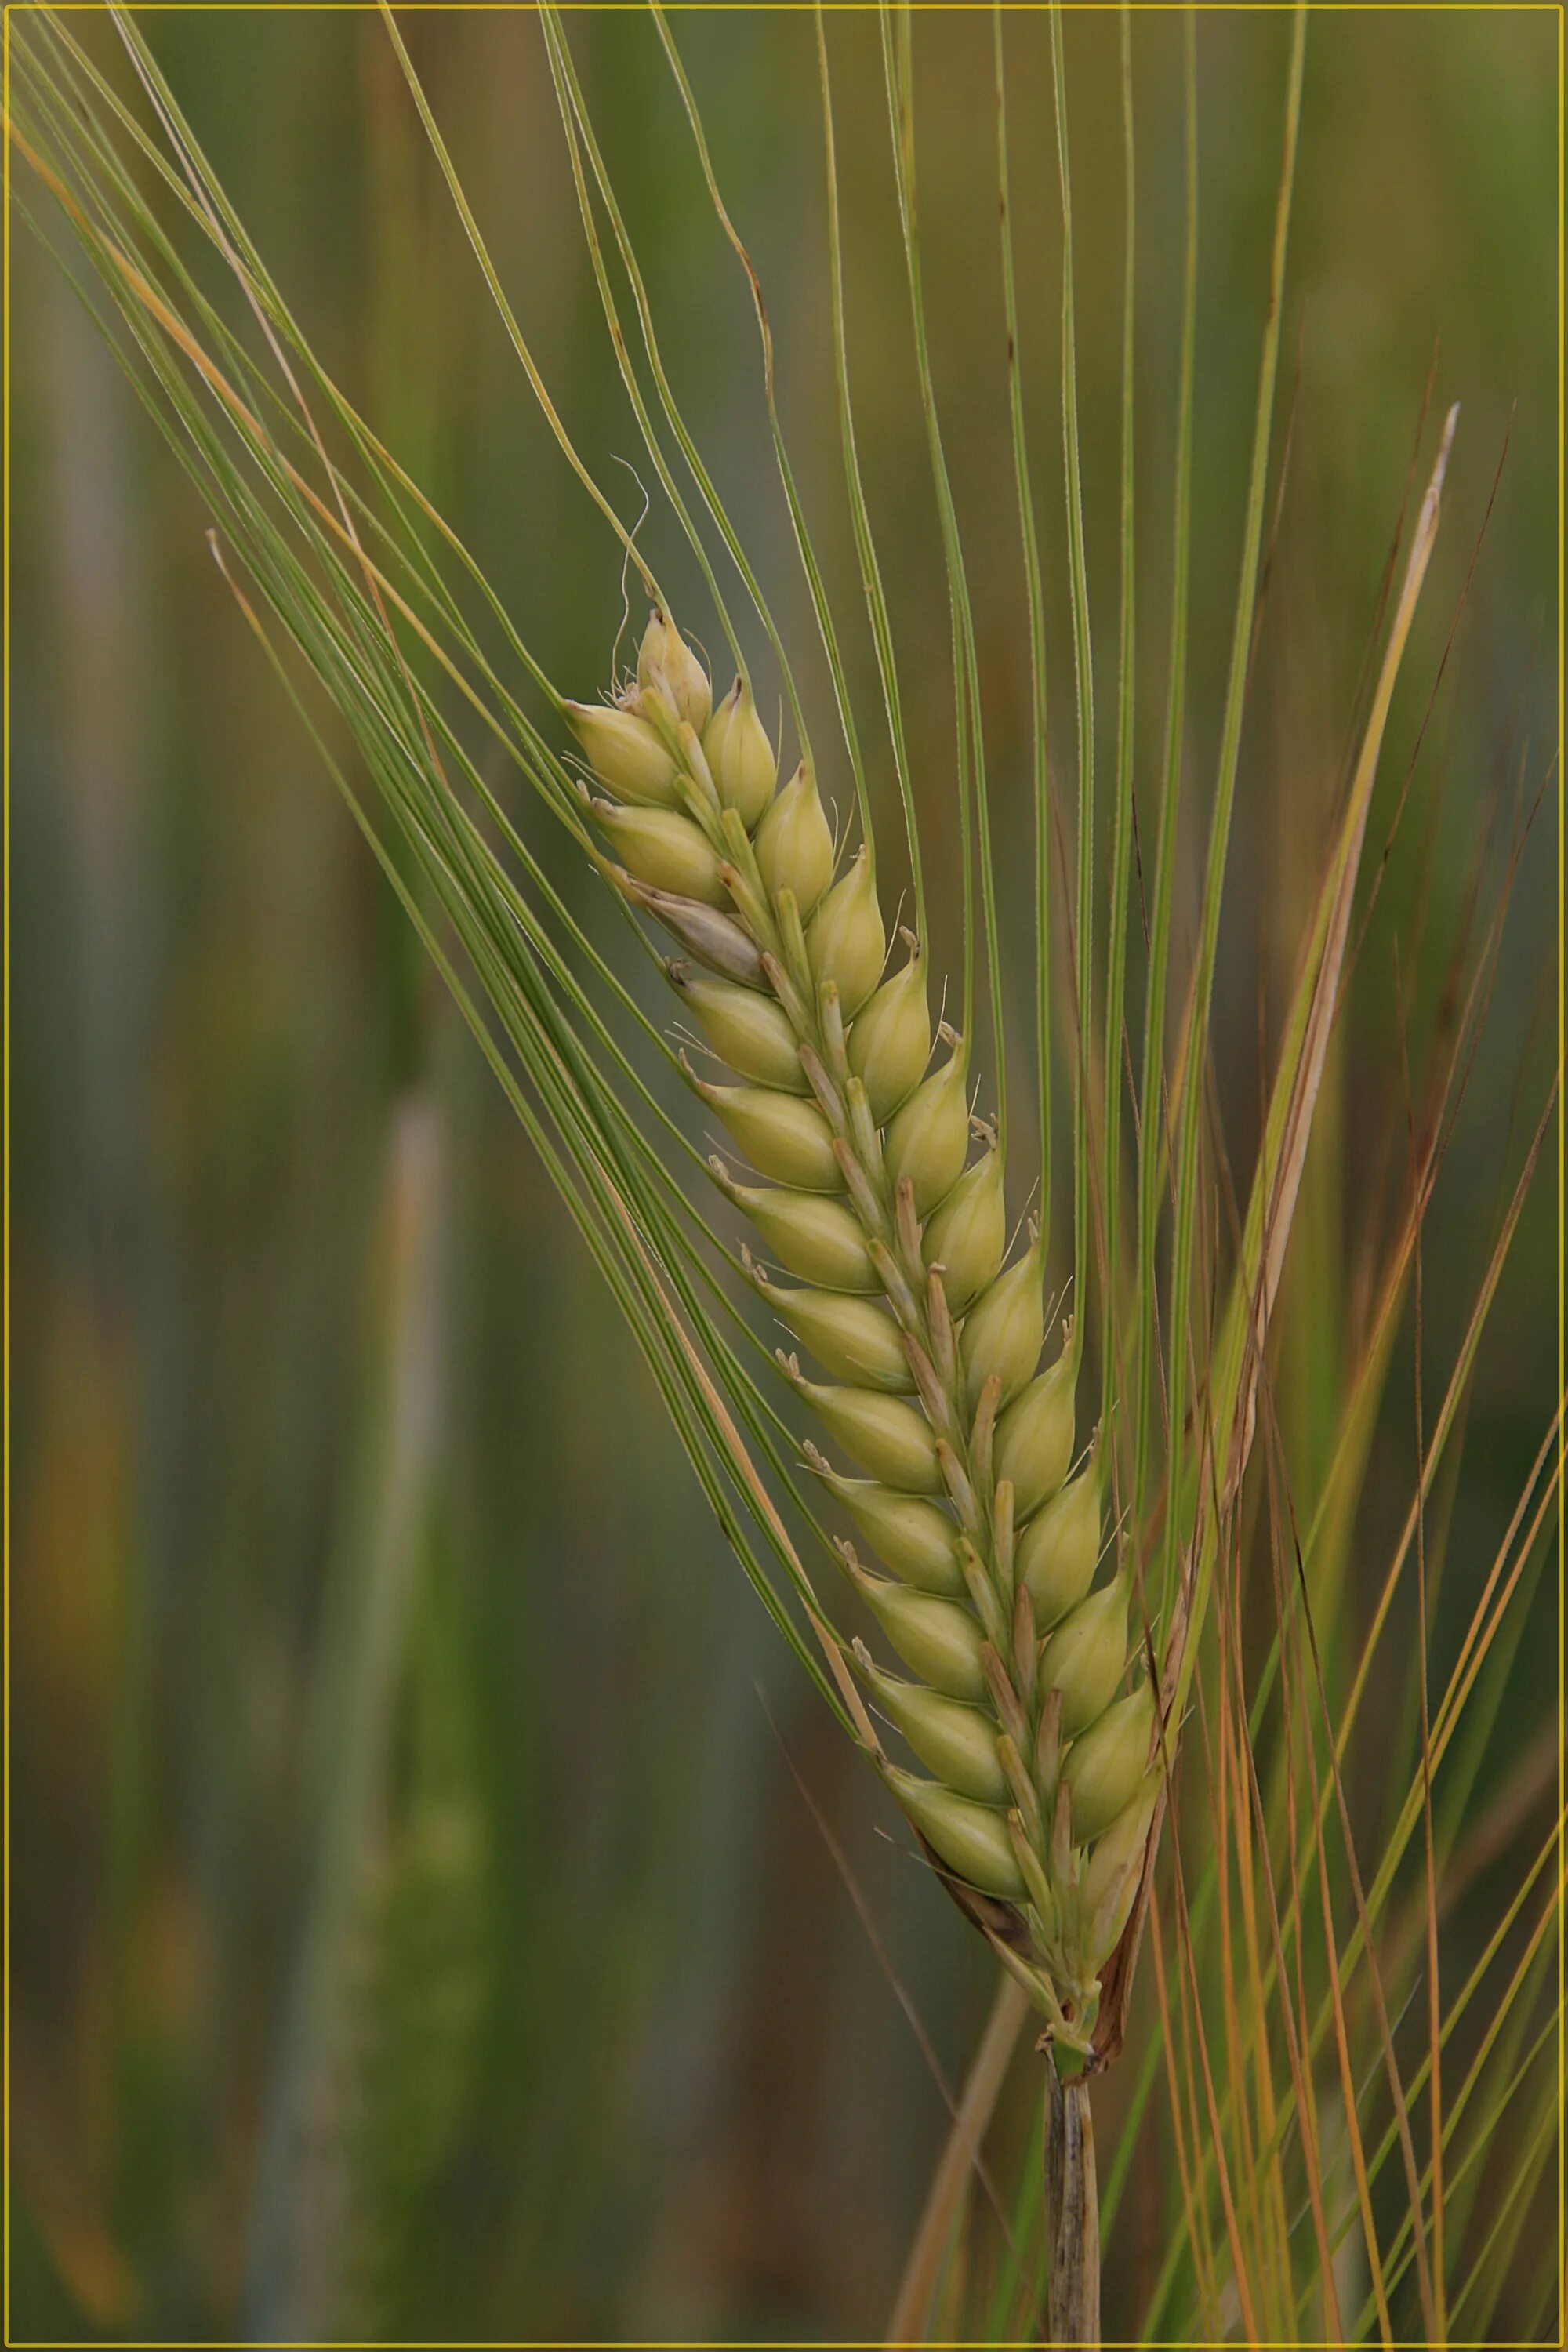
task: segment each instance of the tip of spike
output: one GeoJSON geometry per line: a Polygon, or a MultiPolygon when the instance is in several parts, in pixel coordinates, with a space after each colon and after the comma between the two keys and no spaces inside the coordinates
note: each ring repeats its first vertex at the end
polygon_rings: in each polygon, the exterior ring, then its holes
{"type": "Polygon", "coordinates": [[[877,1575],[868,1569],[860,1559],[852,1543],[844,1538],[835,1538],[835,1546],[844,1570],[861,1594],[868,1597],[889,1588],[889,1580],[877,1575]]]}

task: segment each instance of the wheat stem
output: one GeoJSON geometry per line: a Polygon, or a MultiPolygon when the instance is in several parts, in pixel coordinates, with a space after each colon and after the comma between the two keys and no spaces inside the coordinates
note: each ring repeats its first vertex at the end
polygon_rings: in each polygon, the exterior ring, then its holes
{"type": "Polygon", "coordinates": [[[1100,2343],[1100,2272],[1098,2190],[1093,2128],[1088,2082],[1080,2078],[1063,2080],[1055,2065],[1047,2066],[1046,2094],[1047,2116],[1045,2141],[1045,2199],[1049,2262],[1047,2341],[1055,2347],[1099,2347],[1100,2343]]]}

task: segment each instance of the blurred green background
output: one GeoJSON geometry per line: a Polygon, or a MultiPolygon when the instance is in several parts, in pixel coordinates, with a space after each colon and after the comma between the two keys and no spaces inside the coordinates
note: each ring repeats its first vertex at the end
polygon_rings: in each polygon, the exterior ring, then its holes
{"type": "MultiPolygon", "coordinates": [[[[465,1033],[429,973],[219,580],[205,516],[59,275],[12,226],[12,2327],[19,2336],[875,2335],[888,2307],[946,2119],[829,1834],[951,2081],[960,2077],[991,1998],[991,1968],[905,1853],[889,1810],[798,1679],[707,1517],[629,1338],[465,1033]]],[[[1243,1165],[1256,1129],[1261,1052],[1289,978],[1429,367],[1436,409],[1464,403],[1445,530],[1395,712],[1371,855],[1380,853],[1418,738],[1415,776],[1356,974],[1301,1245],[1320,1308],[1282,1393],[1304,1486],[1321,1476],[1311,1348],[1339,1362],[1354,1339],[1355,1269],[1383,1209],[1367,1139],[1388,1123],[1400,1077],[1400,1026],[1426,1038],[1473,895],[1494,905],[1510,829],[1544,787],[1425,1261],[1428,1377],[1444,1378],[1542,1096],[1555,1040],[1556,23],[1550,11],[1329,13],[1312,25],[1283,372],[1293,425],[1241,780],[1217,1032],[1227,1137],[1243,1165]]],[[[621,612],[620,562],[531,400],[426,148],[374,12],[213,11],[148,16],[149,37],[306,332],[395,450],[468,541],[552,678],[591,697],[605,679],[621,612]]],[[[938,396],[973,569],[998,807],[1027,804],[1028,649],[1016,549],[996,252],[989,12],[931,11],[917,20],[917,124],[938,396]]],[[[745,282],[716,226],[651,28],[635,15],[577,12],[571,37],[685,402],[828,729],[826,687],[766,437],[745,282]]],[[[405,31],[511,297],[584,453],[609,483],[640,454],[605,338],[538,27],[525,11],[420,14],[405,31]]],[[[719,173],[769,295],[781,404],[833,593],[857,611],[832,385],[823,173],[810,15],[717,9],[676,19],[719,173]]],[[[1199,25],[1204,239],[1188,773],[1212,775],[1234,586],[1289,26],[1269,13],[1205,12],[1199,25]]],[[[954,859],[946,600],[909,347],[874,16],[830,21],[858,421],[936,866],[954,859]]],[[[1182,221],[1180,17],[1140,16],[1141,807],[1152,804],[1163,690],[1182,221]]],[[[1075,13],[1068,26],[1089,534],[1104,743],[1112,741],[1121,194],[1116,17],[1075,13]]],[[[1556,1220],[1538,1185],[1481,1358],[1451,1552],[1459,1631],[1552,1410],[1556,1220]]],[[[1056,326],[1060,304],[1044,18],[1007,24],[1026,362],[1049,572],[1053,749],[1070,775],[1072,688],[1062,568],[1056,326]]],[[[1490,1784],[1518,1776],[1521,1852],[1548,1821],[1538,1736],[1552,1718],[1552,1593],[1521,1644],[1490,1784]]],[[[1406,1507],[1415,1455],[1407,1334],[1363,1509],[1369,1580],[1406,1507]]],[[[592,877],[516,808],[584,922],[610,936],[592,877]]],[[[657,513],[656,556],[699,635],[716,634],[657,513]]],[[[996,2146],[1007,2169],[1030,2122],[1034,2070],[1020,2062],[996,2146]]],[[[1026,860],[1004,860],[1005,914],[1026,939],[1026,860]]],[[[1456,1949],[1484,1935],[1499,1895],[1483,1873],[1456,1949]]],[[[852,679],[868,713],[876,675],[863,629],[849,632],[852,679]]],[[[938,966],[956,949],[951,889],[938,891],[938,966]]],[[[1134,2278],[1154,2192],[1127,2209],[1134,2278]]]]}

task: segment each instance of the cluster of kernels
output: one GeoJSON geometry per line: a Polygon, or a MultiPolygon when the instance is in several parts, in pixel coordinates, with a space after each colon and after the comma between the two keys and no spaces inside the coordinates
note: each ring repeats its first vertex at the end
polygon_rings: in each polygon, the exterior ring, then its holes
{"type": "Polygon", "coordinates": [[[793,1353],[780,1362],[858,1476],[845,1475],[810,1444],[805,1456],[887,1574],[840,1546],[847,1573],[913,1680],[886,1673],[857,1642],[852,1656],[878,1706],[934,1780],[886,1766],[888,1780],[941,1863],[969,1887],[1018,1906],[1039,1957],[1043,2003],[1073,2039],[1092,2026],[1096,1978],[1120,1937],[1135,1895],[1157,1786],[1157,1710],[1146,1680],[1127,1692],[1130,1594],[1124,1567],[1098,1587],[1104,1497],[1098,1440],[1074,1477],[1076,1351],[1067,1325],[1060,1354],[1044,1369],[1044,1244],[1036,1234],[1010,1266],[1002,1156],[994,1135],[972,1117],[967,1043],[943,1027],[945,1056],[934,1072],[927,982],[917,941],[892,977],[869,845],[862,845],[836,881],[833,836],[807,765],[779,788],[776,759],[743,679],[714,709],[707,671],[666,615],[656,610],[639,649],[637,677],[609,708],[569,706],[582,748],[610,799],[588,798],[631,893],[698,960],[667,967],[688,1014],[737,1084],[690,1080],[763,1181],[743,1184],[716,1158],[713,1177],[793,1282],[775,1281],[743,1251],[748,1276],[827,1380],[807,1380],[793,1353]]]}

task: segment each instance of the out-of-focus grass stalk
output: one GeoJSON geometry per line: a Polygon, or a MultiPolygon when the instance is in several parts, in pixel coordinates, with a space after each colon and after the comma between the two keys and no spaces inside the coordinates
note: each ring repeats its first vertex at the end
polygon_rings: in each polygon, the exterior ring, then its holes
{"type": "Polygon", "coordinates": [[[349,2025],[347,1959],[364,1856],[381,1827],[393,1698],[403,1660],[430,1510],[440,1433],[444,1150],[439,1114],[428,1094],[412,1093],[399,1106],[389,1135],[384,1191],[371,1256],[372,1300],[356,1464],[324,1600],[310,1723],[309,1816],[315,1824],[283,2025],[268,2089],[252,2219],[247,2300],[249,2326],[259,2338],[311,2338],[331,2328],[341,2283],[332,2268],[342,2243],[344,2197],[338,2054],[349,2025]]]}

